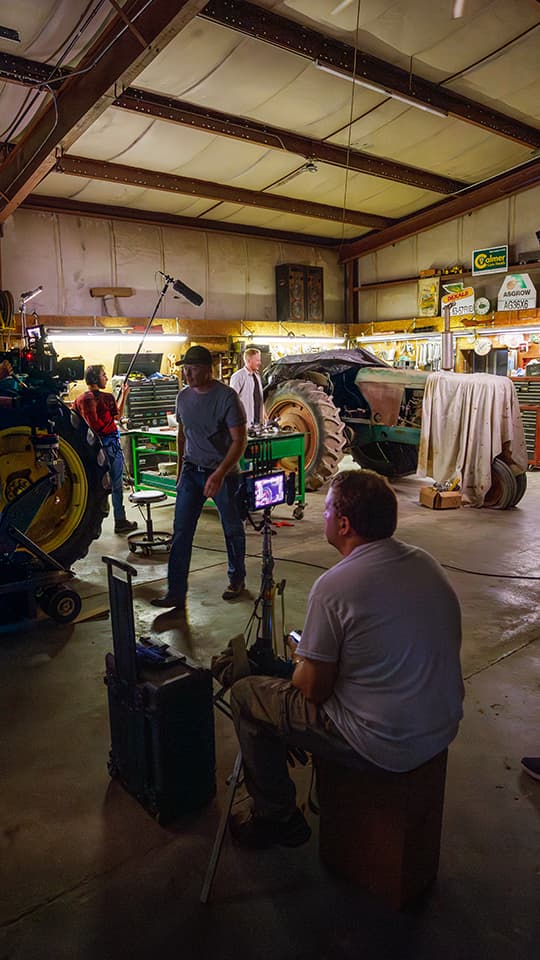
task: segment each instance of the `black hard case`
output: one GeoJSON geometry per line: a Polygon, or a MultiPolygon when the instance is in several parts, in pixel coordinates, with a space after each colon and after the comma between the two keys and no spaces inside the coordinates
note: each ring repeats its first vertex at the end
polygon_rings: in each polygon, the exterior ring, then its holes
{"type": "Polygon", "coordinates": [[[137,663],[131,591],[131,576],[136,574],[135,569],[112,558],[103,558],[108,565],[114,652],[106,655],[106,671],[111,739],[109,771],[148,811],[163,823],[201,807],[213,797],[216,791],[215,770],[214,723],[211,673],[183,657],[166,666],[142,667],[137,663]]]}

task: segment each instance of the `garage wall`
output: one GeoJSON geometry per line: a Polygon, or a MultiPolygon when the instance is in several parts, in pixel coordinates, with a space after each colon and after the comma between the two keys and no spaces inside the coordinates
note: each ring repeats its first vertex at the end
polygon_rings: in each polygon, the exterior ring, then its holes
{"type": "MultiPolygon", "coordinates": [[[[380,250],[359,259],[359,284],[417,276],[420,270],[436,267],[442,268],[461,263],[470,271],[472,249],[509,244],[510,263],[515,263],[519,251],[540,249],[535,232],[540,229],[540,186],[513,196],[380,250]]],[[[360,322],[385,321],[415,317],[417,310],[417,284],[410,283],[377,290],[361,292],[359,300],[360,308],[360,322]]],[[[488,278],[480,277],[465,281],[474,287],[476,295],[495,300],[502,281],[502,273],[488,278]]],[[[538,288],[540,278],[536,272],[531,278],[538,288]]]]}
{"type": "Polygon", "coordinates": [[[290,262],[324,267],[325,318],[330,324],[343,321],[343,277],[336,252],[304,245],[185,229],[22,210],[18,210],[5,224],[2,245],[2,288],[11,290],[16,300],[21,292],[43,284],[43,293],[32,303],[42,315],[90,316],[102,314],[101,301],[90,297],[89,289],[94,286],[129,286],[135,291],[134,297],[111,302],[108,307],[109,314],[145,318],[152,313],[163,281],[155,272],[160,270],[181,280],[204,297],[204,304],[199,309],[168,292],[157,315],[160,319],[177,317],[196,320],[276,321],[274,268],[276,264],[290,262]]]}

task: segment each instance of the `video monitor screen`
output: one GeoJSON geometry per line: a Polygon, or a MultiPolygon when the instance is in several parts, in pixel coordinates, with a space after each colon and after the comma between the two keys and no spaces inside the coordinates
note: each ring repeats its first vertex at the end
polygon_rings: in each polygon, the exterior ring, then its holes
{"type": "Polygon", "coordinates": [[[271,474],[249,478],[248,483],[248,498],[250,510],[257,510],[283,503],[286,499],[285,476],[284,472],[276,472],[271,474]]]}

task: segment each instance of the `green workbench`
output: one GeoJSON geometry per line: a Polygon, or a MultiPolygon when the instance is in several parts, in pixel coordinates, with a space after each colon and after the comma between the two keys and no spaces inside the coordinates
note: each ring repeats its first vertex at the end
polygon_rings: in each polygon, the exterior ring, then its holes
{"type": "MultiPolygon", "coordinates": [[[[158,463],[165,462],[176,462],[177,457],[176,444],[176,430],[167,427],[131,431],[126,435],[130,438],[133,477],[135,490],[152,489],[162,491],[172,497],[176,497],[176,475],[163,475],[159,472],[158,463]]],[[[240,462],[241,469],[247,472],[258,468],[260,464],[272,462],[272,469],[285,469],[287,473],[293,470],[296,474],[295,518],[301,519],[305,502],[304,449],[304,434],[299,432],[284,432],[249,438],[244,456],[240,462]]]]}

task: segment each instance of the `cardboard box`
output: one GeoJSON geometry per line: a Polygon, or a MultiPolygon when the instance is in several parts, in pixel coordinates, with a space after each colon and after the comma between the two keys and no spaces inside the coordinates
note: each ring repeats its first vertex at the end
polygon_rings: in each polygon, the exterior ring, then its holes
{"type": "Polygon", "coordinates": [[[461,506],[462,500],[460,491],[439,491],[433,487],[421,487],[419,502],[426,507],[437,510],[457,508],[461,506]]]}

